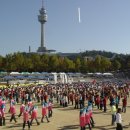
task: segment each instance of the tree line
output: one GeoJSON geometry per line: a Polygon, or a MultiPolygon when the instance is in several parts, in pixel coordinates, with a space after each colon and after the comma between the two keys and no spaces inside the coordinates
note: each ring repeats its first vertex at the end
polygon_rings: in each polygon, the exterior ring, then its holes
{"type": "Polygon", "coordinates": [[[89,58],[85,57],[88,55],[82,54],[78,55],[73,58],[67,57],[63,57],[59,55],[55,54],[51,55],[43,54],[44,55],[35,54],[31,54],[16,52],[18,53],[9,54],[5,56],[0,56],[0,71],[13,72],[11,71],[22,72],[80,72],[84,73],[89,72],[104,72],[121,70],[130,68],[130,56],[122,55],[121,56],[117,55],[116,57],[112,59],[98,54],[92,57],[93,58],[89,58]]]}

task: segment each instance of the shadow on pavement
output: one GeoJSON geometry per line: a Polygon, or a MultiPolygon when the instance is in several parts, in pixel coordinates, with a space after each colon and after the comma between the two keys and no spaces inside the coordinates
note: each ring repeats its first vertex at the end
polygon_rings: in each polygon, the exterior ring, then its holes
{"type": "Polygon", "coordinates": [[[21,128],[22,130],[23,123],[16,123],[18,124],[13,124],[9,126],[6,126],[5,129],[9,129],[16,128],[21,128]]]}
{"type": "Polygon", "coordinates": [[[75,130],[76,129],[77,130],[79,127],[79,125],[67,125],[69,126],[64,126],[57,129],[60,130],[75,130]]]}

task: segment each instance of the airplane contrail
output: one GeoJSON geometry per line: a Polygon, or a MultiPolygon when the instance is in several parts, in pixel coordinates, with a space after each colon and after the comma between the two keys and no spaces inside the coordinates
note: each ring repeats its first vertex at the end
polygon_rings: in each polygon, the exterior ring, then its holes
{"type": "Polygon", "coordinates": [[[81,22],[80,12],[80,8],[78,8],[78,18],[80,24],[81,22]]]}

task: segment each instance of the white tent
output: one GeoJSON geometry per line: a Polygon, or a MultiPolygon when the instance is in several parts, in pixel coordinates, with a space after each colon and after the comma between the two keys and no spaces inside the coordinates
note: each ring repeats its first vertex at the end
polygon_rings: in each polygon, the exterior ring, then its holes
{"type": "Polygon", "coordinates": [[[21,73],[17,72],[11,72],[10,75],[19,75],[21,73]]]}
{"type": "Polygon", "coordinates": [[[103,73],[104,76],[113,76],[113,74],[111,73],[103,73]]]}
{"type": "Polygon", "coordinates": [[[57,81],[57,73],[55,72],[50,73],[54,76],[54,82],[56,85],[57,81]]]}
{"type": "Polygon", "coordinates": [[[102,73],[98,72],[96,73],[94,74],[96,75],[102,75],[102,73]]]}

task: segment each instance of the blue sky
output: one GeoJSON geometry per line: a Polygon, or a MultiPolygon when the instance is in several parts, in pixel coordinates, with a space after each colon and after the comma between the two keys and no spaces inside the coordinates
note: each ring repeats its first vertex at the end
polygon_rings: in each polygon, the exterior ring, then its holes
{"type": "MultiPolygon", "coordinates": [[[[115,52],[119,53],[130,54],[130,0],[44,0],[44,4],[46,11],[47,9],[48,20],[45,24],[45,46],[49,49],[54,49],[58,52],[78,52],[88,50],[103,50],[115,52]],[[81,17],[81,23],[78,22],[78,7],[80,7],[81,17]]],[[[34,53],[40,45],[40,24],[37,17],[39,13],[39,10],[41,7],[42,0],[0,0],[0,55],[5,55],[11,53],[20,51],[21,52],[28,52],[29,44],[31,47],[31,49],[34,53]]]]}

